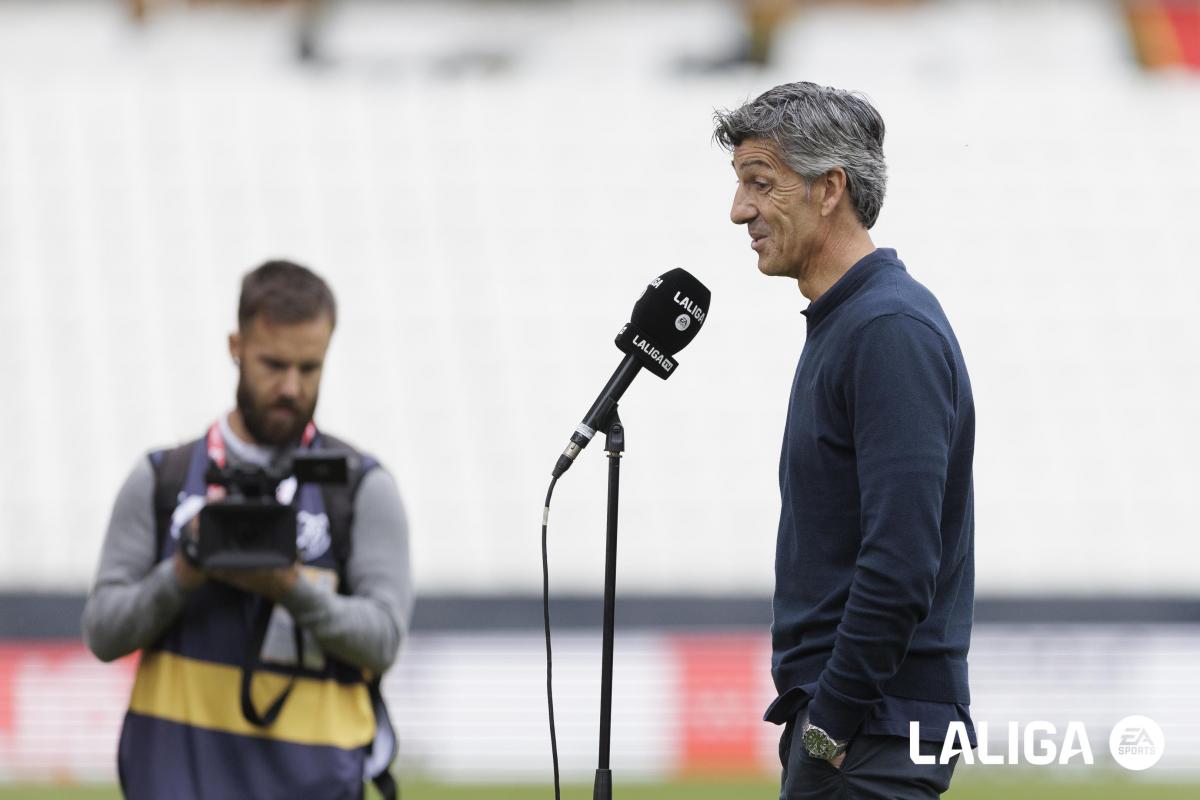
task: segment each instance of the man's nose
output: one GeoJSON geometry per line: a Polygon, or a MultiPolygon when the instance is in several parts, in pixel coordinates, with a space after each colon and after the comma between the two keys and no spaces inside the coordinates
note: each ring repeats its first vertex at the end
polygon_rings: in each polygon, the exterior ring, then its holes
{"type": "Polygon", "coordinates": [[[300,369],[293,367],[285,371],[282,382],[280,386],[280,393],[285,396],[293,398],[300,396],[301,384],[300,369]]]}
{"type": "Polygon", "coordinates": [[[747,201],[743,187],[739,185],[735,193],[730,213],[730,219],[735,224],[747,224],[753,220],[757,215],[757,211],[752,204],[747,201]]]}

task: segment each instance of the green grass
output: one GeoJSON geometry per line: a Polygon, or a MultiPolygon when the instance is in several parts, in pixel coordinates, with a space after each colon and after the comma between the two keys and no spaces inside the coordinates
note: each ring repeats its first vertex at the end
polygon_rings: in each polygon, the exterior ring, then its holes
{"type": "MultiPolygon", "coordinates": [[[[1026,769],[1010,777],[993,773],[960,775],[951,791],[944,796],[952,800],[1128,800],[1195,800],[1200,794],[1200,785],[1163,784],[1124,780],[1122,775],[1102,773],[1088,780],[1061,779],[1031,776],[1026,769]]],[[[769,781],[704,781],[644,784],[618,782],[614,789],[614,800],[776,800],[779,786],[769,781]]],[[[402,800],[549,800],[554,796],[548,785],[452,785],[407,781],[402,786],[402,800]]],[[[119,800],[120,794],[114,786],[0,786],[0,800],[119,800]]],[[[591,800],[591,786],[574,784],[563,787],[563,800],[591,800]]]]}
{"type": "MultiPolygon", "coordinates": [[[[1011,776],[996,773],[959,775],[946,798],[957,800],[1127,800],[1194,800],[1200,793],[1200,784],[1172,784],[1123,781],[1123,776],[1104,772],[1086,780],[1060,780],[1063,776],[1029,774],[1031,770],[1023,770],[1011,776]]],[[[779,785],[769,781],[649,783],[623,783],[618,781],[612,795],[619,800],[773,800],[779,796],[779,785]]],[[[449,784],[406,781],[401,786],[402,800],[511,800],[550,799],[554,794],[549,786],[487,786],[483,784],[449,784]]],[[[0,800],[119,800],[121,793],[112,786],[0,786],[0,800]]],[[[563,788],[563,800],[591,800],[593,787],[572,784],[563,788]]]]}

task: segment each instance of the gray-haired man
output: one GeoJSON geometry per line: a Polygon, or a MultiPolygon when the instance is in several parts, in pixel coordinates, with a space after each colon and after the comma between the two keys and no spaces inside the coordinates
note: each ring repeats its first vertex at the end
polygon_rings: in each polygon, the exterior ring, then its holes
{"type": "Polygon", "coordinates": [[[747,226],[761,273],[793,278],[806,299],[807,336],[793,382],[779,470],[782,505],[777,541],[772,670],[778,694],[765,719],[786,726],[781,740],[782,798],[932,798],[947,790],[956,762],[917,765],[910,754],[910,722],[919,724],[917,748],[922,755],[939,754],[948,731],[960,730],[976,745],[968,707],[967,661],[974,595],[972,469],[975,412],[967,371],[955,335],[934,295],[910,277],[893,250],[877,249],[868,234],[880,211],[885,190],[884,123],[876,110],[861,96],[807,82],[778,86],[736,110],[716,113],[715,141],[732,152],[738,183],[730,219],[747,226]]]}

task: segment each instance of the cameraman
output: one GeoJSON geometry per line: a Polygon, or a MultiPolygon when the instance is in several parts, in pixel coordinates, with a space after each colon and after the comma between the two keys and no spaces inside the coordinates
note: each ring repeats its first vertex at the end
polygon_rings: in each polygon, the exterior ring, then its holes
{"type": "Polygon", "coordinates": [[[240,372],[234,410],[217,418],[205,435],[187,444],[140,459],[118,494],[83,619],[84,641],[105,662],[143,649],[119,747],[119,776],[128,799],[300,798],[357,800],[362,797],[366,759],[387,761],[395,753],[376,680],[393,662],[406,631],[413,602],[405,519],[395,482],[374,460],[317,429],[312,422],[327,348],[336,323],[336,302],[326,282],[305,267],[273,260],[244,276],[238,312],[238,330],[229,337],[229,351],[240,372]],[[296,484],[294,477],[279,484],[276,499],[296,509],[298,562],[284,568],[205,572],[186,557],[179,539],[199,536],[198,511],[225,491],[205,482],[207,464],[273,467],[292,454],[318,448],[349,453],[350,477],[345,485],[296,484]]]}

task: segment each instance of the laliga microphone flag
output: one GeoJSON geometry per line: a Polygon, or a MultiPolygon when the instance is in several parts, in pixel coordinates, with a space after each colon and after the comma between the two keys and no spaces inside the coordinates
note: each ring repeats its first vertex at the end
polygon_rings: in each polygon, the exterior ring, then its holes
{"type": "Polygon", "coordinates": [[[630,320],[619,332],[615,340],[618,348],[626,355],[576,429],[552,473],[556,479],[564,473],[606,420],[638,372],[643,368],[664,379],[669,377],[677,365],[673,356],[695,337],[707,316],[711,293],[702,283],[685,270],[678,268],[661,275],[650,283],[636,302],[630,320]]]}
{"type": "Polygon", "coordinates": [[[653,280],[635,304],[630,321],[619,332],[615,341],[621,351],[637,359],[641,366],[664,380],[671,375],[677,364],[673,355],[688,345],[702,327],[707,315],[712,295],[702,283],[684,269],[676,268],[653,280]]]}

